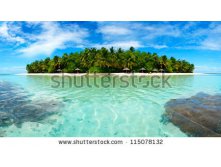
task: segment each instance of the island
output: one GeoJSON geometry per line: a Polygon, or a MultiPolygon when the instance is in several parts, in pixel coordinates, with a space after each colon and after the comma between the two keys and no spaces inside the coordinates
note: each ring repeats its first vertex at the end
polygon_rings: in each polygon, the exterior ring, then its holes
{"type": "Polygon", "coordinates": [[[127,72],[125,73],[134,72],[149,73],[153,72],[155,73],[159,72],[174,73],[193,73],[194,69],[194,65],[185,60],[177,59],[173,57],[169,57],[169,58],[165,55],[160,56],[156,53],[153,53],[136,50],[134,47],[130,47],[128,50],[124,50],[121,48],[115,49],[112,47],[108,49],[103,47],[101,49],[91,48],[86,48],[82,51],[69,54],[65,53],[61,56],[63,57],[55,56],[51,59],[49,56],[43,60],[37,60],[27,65],[26,69],[28,73],[58,73],[62,72],[67,73],[116,73],[127,72]]]}

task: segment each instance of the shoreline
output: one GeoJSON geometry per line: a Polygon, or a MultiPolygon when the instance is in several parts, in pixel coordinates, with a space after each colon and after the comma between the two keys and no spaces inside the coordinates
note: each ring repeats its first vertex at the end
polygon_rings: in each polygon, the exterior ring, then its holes
{"type": "Polygon", "coordinates": [[[208,75],[210,74],[202,73],[19,73],[21,74],[16,74],[14,75],[29,76],[56,76],[54,75],[60,76],[64,75],[65,76],[87,76],[85,75],[92,76],[102,76],[106,75],[115,76],[157,76],[155,75],[159,76],[163,75],[172,76],[186,76],[191,75],[189,76],[200,75],[208,75]]]}

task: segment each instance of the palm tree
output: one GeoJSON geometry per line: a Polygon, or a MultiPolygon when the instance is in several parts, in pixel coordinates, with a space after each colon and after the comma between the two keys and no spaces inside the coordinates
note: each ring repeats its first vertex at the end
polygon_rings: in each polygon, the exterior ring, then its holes
{"type": "Polygon", "coordinates": [[[156,72],[160,70],[162,71],[166,70],[168,72],[193,72],[195,66],[184,60],[177,60],[172,56],[169,60],[166,55],[161,56],[161,57],[154,53],[153,54],[144,52],[137,51],[132,47],[128,50],[124,51],[124,50],[120,48],[116,50],[112,47],[109,49],[104,48],[99,49],[93,48],[87,48],[81,52],[77,52],[68,54],[64,53],[62,57],[54,56],[53,59],[47,58],[43,60],[35,61],[32,63],[27,65],[26,68],[28,72],[38,73],[43,72],[50,72],[48,73],[58,72],[61,70],[65,72],[73,72],[77,69],[81,69],[81,72],[95,71],[100,72],[121,72],[125,68],[129,69],[133,71],[144,71],[145,68],[147,72],[156,72]]]}
{"type": "Polygon", "coordinates": [[[166,56],[164,54],[162,57],[162,68],[165,69],[166,69],[168,60],[166,56]]]}
{"type": "Polygon", "coordinates": [[[135,50],[135,48],[131,46],[129,50],[132,52],[136,51],[135,50]]]}

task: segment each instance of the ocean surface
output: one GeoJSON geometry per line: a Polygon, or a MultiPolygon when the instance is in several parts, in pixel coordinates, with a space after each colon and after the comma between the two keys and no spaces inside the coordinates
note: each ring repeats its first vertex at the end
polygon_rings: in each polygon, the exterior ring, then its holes
{"type": "Polygon", "coordinates": [[[192,96],[200,92],[203,92],[211,95],[221,93],[221,74],[209,74],[207,75],[183,76],[172,76],[165,82],[162,77],[150,78],[152,77],[137,78],[127,77],[123,78],[110,76],[103,77],[97,76],[91,76],[86,78],[80,77],[64,77],[38,76],[0,75],[0,136],[29,137],[124,137],[183,137],[188,136],[171,123],[162,121],[162,116],[165,111],[164,106],[170,99],[187,98],[192,96]]]}

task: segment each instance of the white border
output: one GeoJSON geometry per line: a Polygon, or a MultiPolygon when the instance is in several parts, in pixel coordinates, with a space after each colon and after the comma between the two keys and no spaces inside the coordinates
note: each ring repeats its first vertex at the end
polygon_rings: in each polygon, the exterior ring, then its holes
{"type": "MultiPolygon", "coordinates": [[[[89,167],[93,166],[98,167],[126,167],[130,166],[137,167],[159,166],[180,167],[187,167],[210,166],[212,167],[219,166],[220,162],[220,157],[219,150],[221,149],[220,138],[164,138],[164,145],[58,145],[58,138],[0,138],[0,148],[1,166],[6,167],[20,166],[25,167],[58,167],[81,166],[89,167]]],[[[61,139],[72,140],[77,138],[59,138],[61,139]]],[[[127,140],[125,138],[114,138],[117,139],[127,140]]],[[[100,138],[92,138],[96,140],[100,138]]]]}
{"type": "MultiPolygon", "coordinates": [[[[136,145],[132,146],[128,145],[72,145],[57,145],[58,138],[0,138],[0,164],[4,167],[19,166],[25,167],[54,166],[52,167],[61,166],[67,167],[72,166],[87,166],[106,167],[122,166],[120,167],[135,166],[139,167],[156,166],[184,167],[191,166],[220,166],[220,155],[219,150],[221,150],[220,138],[164,138],[165,144],[160,146],[152,145],[136,145]]],[[[217,21],[221,20],[221,16],[219,0],[202,0],[200,1],[194,0],[131,0],[48,0],[2,0],[0,3],[0,20],[3,21],[83,21],[187,21],[217,21]]]]}
{"type": "Polygon", "coordinates": [[[169,21],[186,21],[184,20],[193,21],[200,20],[204,21],[207,20],[214,21],[221,20],[220,7],[220,1],[218,0],[148,0],[4,0],[6,1],[1,0],[0,5],[0,20],[9,21],[55,21],[61,20],[66,21],[116,21],[114,20],[123,21],[169,21]]]}

